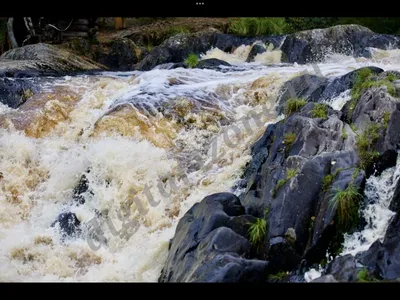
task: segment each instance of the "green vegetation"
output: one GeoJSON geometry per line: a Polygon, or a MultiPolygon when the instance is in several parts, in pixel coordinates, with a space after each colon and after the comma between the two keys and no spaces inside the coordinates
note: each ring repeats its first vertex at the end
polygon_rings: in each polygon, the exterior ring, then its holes
{"type": "Polygon", "coordinates": [[[352,175],[352,181],[354,181],[357,177],[359,174],[361,170],[360,168],[355,168],[355,169],[352,175]]]}
{"type": "Polygon", "coordinates": [[[361,195],[358,190],[358,187],[351,183],[350,183],[345,190],[337,189],[336,188],[334,197],[330,201],[331,208],[336,210],[337,214],[337,221],[339,225],[343,231],[347,231],[354,223],[358,218],[358,214],[359,202],[361,198],[361,195]]]}
{"type": "Polygon", "coordinates": [[[391,116],[390,112],[385,112],[383,115],[383,127],[386,129],[388,126],[390,118],[390,114],[391,116]]]}
{"type": "Polygon", "coordinates": [[[379,282],[379,280],[378,280],[372,276],[369,275],[367,270],[368,269],[364,268],[357,272],[357,282],[379,282]]]}
{"type": "Polygon", "coordinates": [[[185,27],[181,26],[176,26],[169,28],[167,31],[167,35],[169,36],[173,36],[177,34],[184,33],[190,33],[190,30],[185,27]]]}
{"type": "Polygon", "coordinates": [[[364,90],[375,87],[380,87],[385,86],[389,94],[394,97],[396,96],[396,89],[393,81],[397,79],[397,76],[390,72],[384,79],[374,80],[373,77],[374,73],[369,69],[364,69],[358,70],[355,80],[354,84],[351,91],[351,99],[349,108],[351,112],[354,110],[359,98],[364,90]]]}
{"type": "Polygon", "coordinates": [[[343,126],[342,129],[342,137],[345,141],[348,137],[348,135],[345,129],[345,126],[343,126]]]}
{"type": "Polygon", "coordinates": [[[268,276],[268,280],[275,281],[279,281],[285,279],[287,277],[287,273],[283,271],[279,272],[275,274],[269,274],[268,276]]]}
{"type": "Polygon", "coordinates": [[[327,117],[328,112],[328,108],[326,104],[320,103],[316,104],[315,103],[313,110],[312,109],[313,118],[319,118],[326,119],[327,117]]]}
{"type": "Polygon", "coordinates": [[[358,129],[354,123],[352,123],[351,122],[350,127],[353,131],[353,132],[357,133],[358,129]]]}
{"type": "Polygon", "coordinates": [[[360,160],[360,167],[365,170],[373,164],[380,154],[374,150],[373,147],[379,137],[379,133],[380,125],[378,124],[372,124],[366,128],[361,134],[357,134],[356,139],[356,150],[360,160]]]}
{"type": "Polygon", "coordinates": [[[276,194],[289,180],[297,175],[298,171],[297,169],[293,168],[289,169],[287,169],[286,174],[286,175],[285,179],[282,179],[278,181],[276,186],[272,191],[272,197],[275,198],[276,194]]]}
{"type": "Polygon", "coordinates": [[[284,34],[288,32],[288,27],[286,22],[284,18],[271,17],[259,18],[249,17],[244,18],[236,18],[230,21],[228,27],[228,32],[233,34],[247,36],[272,35],[284,34]]]}
{"type": "Polygon", "coordinates": [[[184,63],[188,66],[190,67],[188,68],[194,68],[198,65],[199,61],[199,60],[198,56],[194,53],[190,53],[192,54],[189,54],[187,58],[185,59],[184,63]]]}
{"type": "Polygon", "coordinates": [[[283,142],[286,146],[285,153],[287,154],[289,151],[293,143],[295,142],[296,138],[296,134],[294,133],[287,133],[284,135],[284,139],[283,142]]]}
{"type": "Polygon", "coordinates": [[[259,248],[262,246],[265,239],[267,227],[267,222],[265,219],[257,218],[256,222],[251,224],[249,230],[248,235],[249,233],[249,240],[254,247],[259,248]]]}
{"type": "Polygon", "coordinates": [[[289,116],[298,111],[305,105],[307,104],[307,101],[303,99],[295,98],[291,98],[286,102],[285,113],[288,117],[289,116]]]}
{"type": "Polygon", "coordinates": [[[337,175],[344,169],[342,168],[337,168],[333,174],[329,174],[324,177],[322,184],[322,191],[324,192],[328,191],[337,175]]]}

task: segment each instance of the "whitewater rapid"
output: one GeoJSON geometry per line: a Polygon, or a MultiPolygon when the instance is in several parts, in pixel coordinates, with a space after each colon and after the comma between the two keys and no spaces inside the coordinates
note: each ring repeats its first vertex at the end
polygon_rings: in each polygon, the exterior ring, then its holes
{"type": "MultiPolygon", "coordinates": [[[[234,65],[236,69],[220,71],[201,69],[167,69],[159,68],[146,72],[106,72],[97,75],[50,78],[42,83],[42,90],[16,110],[0,104],[0,269],[0,281],[157,281],[167,255],[169,242],[173,236],[178,221],[191,206],[209,194],[227,191],[239,193],[232,189],[240,178],[243,168],[250,159],[250,147],[263,133],[267,125],[280,119],[274,109],[279,89],[284,82],[305,72],[316,74],[313,65],[282,64],[280,50],[270,49],[251,63],[244,63],[251,48],[243,45],[233,53],[225,53],[215,48],[203,55],[202,59],[214,57],[223,59],[234,65]],[[74,212],[83,226],[97,219],[100,211],[109,218],[114,228],[105,222],[100,225],[107,242],[94,251],[84,233],[80,238],[63,239],[56,227],[50,226],[62,212],[74,212]],[[78,183],[83,173],[90,184],[83,205],[78,205],[72,200],[74,188],[78,183]],[[135,221],[138,226],[132,235],[124,231],[124,224],[119,217],[122,208],[130,212],[128,223],[135,221]],[[260,124],[252,123],[252,130],[248,130],[242,120],[253,114],[261,115],[260,124]],[[130,200],[135,196],[147,214],[140,213],[137,203],[130,200]],[[150,191],[154,203],[149,202],[146,191],[150,191]]],[[[400,57],[395,50],[385,52],[377,51],[379,58],[359,59],[331,54],[318,67],[323,76],[334,78],[361,67],[372,65],[388,70],[400,70],[400,57]]],[[[340,108],[349,98],[349,94],[344,93],[335,99],[325,99],[334,108],[340,108]]]]}

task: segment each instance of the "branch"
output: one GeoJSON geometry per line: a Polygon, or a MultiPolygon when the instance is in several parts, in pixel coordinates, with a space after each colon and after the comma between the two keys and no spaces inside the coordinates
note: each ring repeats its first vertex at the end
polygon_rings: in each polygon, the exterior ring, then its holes
{"type": "Polygon", "coordinates": [[[7,23],[8,33],[9,38],[11,43],[12,48],[18,48],[18,44],[15,38],[13,27],[14,18],[9,18],[7,23]]]}

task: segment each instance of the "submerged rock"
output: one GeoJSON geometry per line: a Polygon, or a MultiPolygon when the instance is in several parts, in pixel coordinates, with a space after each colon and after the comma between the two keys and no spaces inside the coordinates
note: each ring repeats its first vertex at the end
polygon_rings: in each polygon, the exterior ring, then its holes
{"type": "Polygon", "coordinates": [[[59,215],[57,219],[54,223],[52,223],[51,227],[58,226],[60,230],[63,237],[75,237],[81,233],[81,226],[80,228],[81,223],[78,219],[75,214],[70,212],[66,212],[59,215]]]}

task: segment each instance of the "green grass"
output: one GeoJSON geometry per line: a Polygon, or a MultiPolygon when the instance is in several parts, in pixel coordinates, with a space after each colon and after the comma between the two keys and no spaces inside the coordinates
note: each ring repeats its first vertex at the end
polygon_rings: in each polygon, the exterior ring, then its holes
{"type": "Polygon", "coordinates": [[[272,274],[268,275],[268,279],[270,280],[274,280],[275,282],[275,280],[279,281],[285,279],[287,277],[287,273],[283,271],[279,272],[275,274],[272,274]]]}
{"type": "Polygon", "coordinates": [[[283,34],[287,33],[289,29],[285,20],[285,18],[272,17],[264,18],[260,18],[248,17],[246,18],[236,18],[230,21],[228,27],[228,32],[237,35],[249,36],[270,35],[274,35],[283,34]]]}
{"type": "Polygon", "coordinates": [[[375,87],[379,87],[386,86],[388,92],[391,96],[396,97],[396,89],[393,83],[394,80],[398,79],[398,77],[390,72],[384,79],[377,80],[373,80],[374,73],[369,69],[360,69],[357,73],[351,92],[351,98],[349,107],[351,114],[354,109],[357,103],[364,90],[366,90],[375,87]]]}
{"type": "Polygon", "coordinates": [[[267,225],[267,221],[265,219],[257,218],[256,222],[251,224],[248,232],[249,236],[249,240],[254,247],[258,248],[262,246],[266,236],[267,225]]]}
{"type": "Polygon", "coordinates": [[[367,270],[368,269],[364,268],[357,272],[357,282],[380,282],[377,279],[369,275],[367,270]]]}
{"type": "Polygon", "coordinates": [[[198,56],[194,53],[190,53],[192,54],[189,54],[187,58],[185,59],[184,63],[190,68],[194,68],[198,65],[199,61],[199,60],[198,56]]]}
{"type": "Polygon", "coordinates": [[[345,129],[345,126],[343,126],[342,129],[342,136],[343,140],[346,140],[348,137],[348,135],[345,129]]]}
{"type": "Polygon", "coordinates": [[[333,174],[329,174],[324,177],[322,184],[322,191],[324,192],[328,191],[337,175],[344,169],[342,168],[337,168],[333,174]]]}
{"type": "Polygon", "coordinates": [[[285,113],[288,117],[289,116],[298,111],[308,103],[306,100],[298,98],[290,98],[286,103],[285,109],[285,113]]]}
{"type": "Polygon", "coordinates": [[[289,148],[290,148],[292,144],[293,144],[296,139],[296,134],[294,133],[288,133],[284,135],[284,144],[289,148]]]}
{"type": "Polygon", "coordinates": [[[182,33],[190,33],[190,30],[184,27],[180,26],[176,26],[169,28],[167,31],[167,35],[170,36],[171,36],[182,33]]]}
{"type": "Polygon", "coordinates": [[[313,118],[317,118],[326,119],[328,114],[328,108],[326,104],[318,103],[319,104],[315,104],[313,109],[312,112],[313,118]]]}
{"type": "Polygon", "coordinates": [[[358,129],[354,123],[352,123],[351,122],[350,127],[353,131],[353,132],[357,133],[358,129]]]}
{"type": "Polygon", "coordinates": [[[286,174],[286,175],[285,179],[280,179],[275,187],[272,191],[272,197],[274,198],[276,197],[276,193],[292,178],[296,176],[298,172],[298,170],[294,168],[290,168],[292,169],[287,169],[286,174]]]}
{"type": "Polygon", "coordinates": [[[350,183],[345,190],[337,189],[333,192],[336,194],[332,198],[329,203],[332,209],[336,210],[337,221],[339,226],[342,230],[346,231],[356,222],[358,218],[358,214],[359,202],[361,198],[361,195],[358,190],[358,187],[351,183],[350,183]]]}
{"type": "Polygon", "coordinates": [[[383,115],[383,125],[385,129],[388,127],[389,122],[391,113],[389,112],[385,112],[383,115]]]}
{"type": "Polygon", "coordinates": [[[379,156],[379,153],[374,150],[373,147],[378,139],[379,135],[380,124],[372,124],[366,128],[361,134],[357,134],[356,139],[356,150],[360,160],[360,167],[365,170],[372,165],[379,156]]]}

